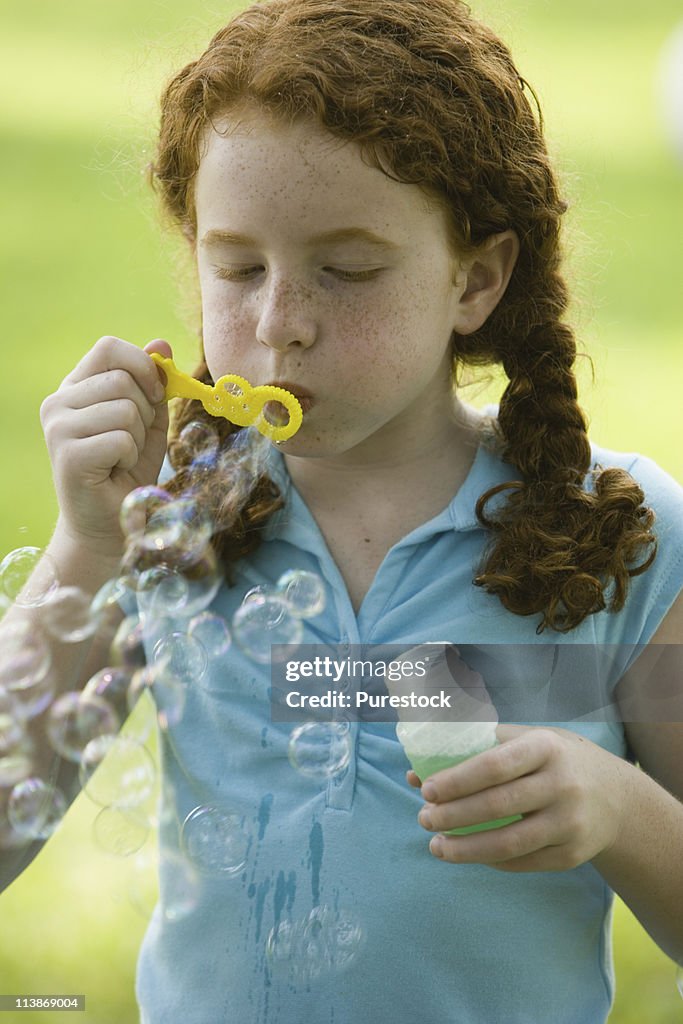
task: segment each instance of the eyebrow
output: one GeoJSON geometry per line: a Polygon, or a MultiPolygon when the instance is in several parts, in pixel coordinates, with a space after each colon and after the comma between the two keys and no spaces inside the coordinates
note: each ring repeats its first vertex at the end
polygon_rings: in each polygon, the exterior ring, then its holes
{"type": "MultiPolygon", "coordinates": [[[[352,227],[325,232],[311,237],[308,241],[309,245],[334,244],[358,241],[376,248],[395,251],[400,248],[397,244],[364,228],[352,227]]],[[[201,239],[201,245],[208,247],[221,244],[230,245],[258,247],[259,243],[256,239],[233,231],[212,229],[207,232],[201,239]]]]}

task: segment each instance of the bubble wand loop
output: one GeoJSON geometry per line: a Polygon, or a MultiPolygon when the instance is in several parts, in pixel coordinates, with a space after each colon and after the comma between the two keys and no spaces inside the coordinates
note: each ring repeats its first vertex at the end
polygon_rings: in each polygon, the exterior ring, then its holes
{"type": "Polygon", "coordinates": [[[173,360],[158,353],[151,353],[151,358],[166,374],[166,401],[178,397],[197,400],[210,415],[223,416],[238,426],[254,426],[265,437],[273,441],[284,441],[294,435],[301,425],[303,417],[301,405],[294,395],[282,388],[272,385],[253,386],[243,377],[231,374],[220,377],[214,386],[208,385],[178,370],[173,360]],[[264,407],[269,402],[277,402],[287,410],[289,422],[280,426],[271,423],[265,416],[264,407]]]}

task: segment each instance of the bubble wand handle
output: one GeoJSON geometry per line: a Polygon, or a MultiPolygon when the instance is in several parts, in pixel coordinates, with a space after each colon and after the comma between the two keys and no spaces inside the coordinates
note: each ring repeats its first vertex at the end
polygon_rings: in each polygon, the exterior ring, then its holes
{"type": "Polygon", "coordinates": [[[233,374],[222,376],[214,386],[205,384],[179,370],[172,359],[157,353],[151,353],[151,358],[163,371],[166,376],[166,401],[176,397],[197,400],[210,415],[224,417],[239,426],[254,426],[265,437],[274,441],[283,441],[291,437],[301,426],[303,415],[300,403],[294,395],[282,388],[271,385],[252,386],[245,378],[233,374]],[[264,410],[267,402],[274,402],[284,407],[288,415],[288,423],[281,425],[272,424],[266,417],[264,410]]]}

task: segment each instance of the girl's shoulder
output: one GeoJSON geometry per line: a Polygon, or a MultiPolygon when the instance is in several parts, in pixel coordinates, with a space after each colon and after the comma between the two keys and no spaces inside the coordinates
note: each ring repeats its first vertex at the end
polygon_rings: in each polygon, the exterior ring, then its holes
{"type": "Polygon", "coordinates": [[[593,473],[612,468],[619,468],[628,472],[640,486],[644,494],[644,503],[654,511],[659,525],[657,532],[661,534],[661,527],[666,524],[668,530],[678,533],[679,541],[683,542],[683,486],[652,459],[642,454],[633,452],[625,453],[604,448],[591,442],[593,473]]]}
{"type": "Polygon", "coordinates": [[[597,445],[592,445],[594,471],[618,468],[627,471],[643,491],[643,506],[654,511],[653,531],[657,540],[657,551],[653,562],[647,570],[632,577],[629,595],[625,606],[619,616],[622,634],[642,645],[649,642],[683,588],[683,487],[666,471],[652,459],[639,453],[616,452],[597,445]]]}

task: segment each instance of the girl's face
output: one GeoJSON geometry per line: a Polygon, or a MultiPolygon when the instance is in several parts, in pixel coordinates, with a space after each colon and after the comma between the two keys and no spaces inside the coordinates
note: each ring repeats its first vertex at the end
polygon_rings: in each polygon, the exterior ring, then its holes
{"type": "Polygon", "coordinates": [[[452,405],[450,339],[457,322],[459,301],[464,289],[448,243],[445,213],[429,206],[419,187],[392,181],[380,171],[363,163],[358,146],[344,143],[310,121],[290,126],[271,120],[266,113],[252,109],[222,118],[208,137],[195,184],[198,266],[202,297],[204,350],[212,378],[237,372],[253,384],[280,383],[303,396],[304,426],[283,448],[292,455],[388,454],[452,405]]]}

